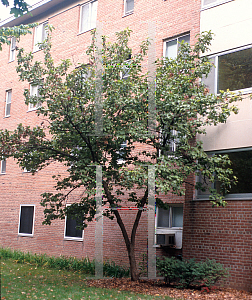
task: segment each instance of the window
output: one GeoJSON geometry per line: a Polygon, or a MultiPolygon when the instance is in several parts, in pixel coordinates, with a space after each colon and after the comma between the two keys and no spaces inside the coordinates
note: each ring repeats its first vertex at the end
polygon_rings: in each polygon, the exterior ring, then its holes
{"type": "MultiPolygon", "coordinates": [[[[233,171],[233,175],[237,176],[238,183],[232,186],[230,191],[226,198],[241,198],[252,197],[252,149],[248,149],[244,148],[245,149],[233,149],[229,150],[217,151],[215,153],[211,153],[210,155],[217,154],[227,154],[232,163],[230,167],[233,171]]],[[[216,188],[219,192],[221,187],[219,182],[217,181],[213,183],[206,182],[205,185],[209,187],[216,188]]],[[[201,191],[197,191],[198,198],[208,198],[210,193],[207,191],[203,192],[201,191]]],[[[204,184],[203,179],[200,174],[197,180],[204,184]]]]}
{"type": "Polygon", "coordinates": [[[134,9],[134,0],[124,0],[124,15],[127,15],[133,13],[134,9]]]}
{"type": "Polygon", "coordinates": [[[203,81],[209,89],[210,93],[218,93],[222,90],[227,90],[234,91],[241,90],[244,92],[250,92],[252,85],[252,48],[247,48],[239,50],[217,55],[211,58],[212,61],[216,67],[213,67],[210,73],[207,78],[203,78],[203,81]]]}
{"type": "Polygon", "coordinates": [[[98,1],[94,1],[90,2],[81,6],[80,25],[80,33],[85,32],[90,30],[96,28],[97,11],[98,1]]]}
{"type": "Polygon", "coordinates": [[[65,239],[78,240],[82,241],[83,239],[83,230],[77,229],[78,225],[81,223],[77,218],[73,217],[66,216],[65,221],[65,230],[64,237],[65,239]]]}
{"type": "Polygon", "coordinates": [[[30,236],[34,235],[33,234],[34,228],[34,218],[35,206],[33,205],[21,205],[20,208],[19,230],[19,235],[30,236]]]}
{"type": "Polygon", "coordinates": [[[6,172],[6,160],[1,160],[0,162],[1,166],[0,164],[1,169],[0,170],[0,174],[5,174],[6,172]]]}
{"type": "Polygon", "coordinates": [[[48,23],[43,23],[39,25],[35,28],[34,42],[34,46],[33,50],[34,52],[40,50],[41,50],[41,45],[40,47],[39,43],[43,43],[44,41],[47,37],[47,27],[48,23]]]}
{"type": "Polygon", "coordinates": [[[15,60],[15,56],[16,42],[16,37],[12,37],[11,39],[10,50],[10,55],[9,62],[11,62],[15,60]]]}
{"type": "Polygon", "coordinates": [[[127,142],[125,139],[125,142],[124,140],[120,146],[120,150],[117,152],[119,156],[120,157],[117,161],[118,164],[122,164],[126,161],[124,160],[125,156],[125,149],[127,146],[127,142]]]}
{"type": "Polygon", "coordinates": [[[177,146],[179,142],[178,133],[176,130],[172,129],[170,131],[170,135],[168,136],[169,131],[166,135],[166,133],[164,133],[165,136],[162,135],[162,131],[161,133],[161,137],[160,141],[162,149],[161,148],[160,154],[166,155],[170,155],[174,154],[177,148],[177,146]],[[166,143],[164,144],[163,140],[166,140],[166,143]]]}
{"type": "Polygon", "coordinates": [[[7,92],[6,90],[6,100],[5,113],[5,117],[11,116],[10,115],[11,104],[12,90],[8,90],[7,92]]]}
{"type": "MultiPolygon", "coordinates": [[[[30,97],[37,97],[41,96],[39,94],[39,90],[40,86],[38,85],[30,85],[30,97]]],[[[42,105],[40,104],[42,103],[37,102],[36,104],[30,103],[29,104],[28,111],[35,110],[42,105]]]]}
{"type": "Polygon", "coordinates": [[[128,59],[124,61],[123,68],[123,70],[120,75],[121,75],[121,79],[128,79],[130,70],[131,59],[131,55],[129,55],[128,59]]]}
{"type": "Polygon", "coordinates": [[[179,50],[180,44],[183,41],[190,44],[190,34],[188,34],[172,39],[168,40],[164,42],[164,57],[166,57],[170,59],[175,59],[177,56],[179,50]]]}
{"type": "Polygon", "coordinates": [[[160,246],[171,246],[181,250],[182,246],[182,241],[183,219],[183,205],[172,205],[167,209],[159,208],[157,209],[156,226],[156,245],[160,246]]]}

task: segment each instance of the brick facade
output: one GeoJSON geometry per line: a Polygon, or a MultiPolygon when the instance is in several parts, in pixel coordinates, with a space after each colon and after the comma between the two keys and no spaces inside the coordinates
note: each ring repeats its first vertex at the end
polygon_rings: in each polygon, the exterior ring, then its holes
{"type": "MultiPolygon", "coordinates": [[[[0,242],[1,246],[39,253],[80,257],[90,256],[91,260],[94,256],[94,242],[95,228],[94,223],[89,224],[88,228],[84,230],[84,242],[64,239],[64,231],[65,221],[54,221],[51,226],[42,226],[43,216],[43,209],[40,205],[40,193],[53,191],[54,183],[51,176],[56,173],[63,173],[64,169],[57,163],[52,164],[34,175],[23,171],[11,158],[7,162],[6,174],[0,175],[1,197],[0,242]],[[18,228],[20,204],[35,204],[35,224],[33,237],[18,236],[18,228]]],[[[193,257],[200,259],[213,258],[231,268],[232,276],[229,280],[232,285],[242,289],[251,290],[252,268],[251,245],[252,221],[251,223],[252,202],[234,201],[229,203],[228,208],[222,209],[212,209],[208,201],[204,202],[198,202],[192,201],[194,192],[191,186],[187,186],[186,203],[183,198],[169,195],[164,199],[169,203],[185,203],[184,210],[183,250],[166,249],[157,251],[158,254],[173,255],[183,254],[185,258],[193,257]]],[[[190,33],[191,43],[195,42],[195,36],[200,30],[200,0],[136,0],[133,14],[123,16],[123,0],[98,0],[98,12],[97,19],[101,25],[103,34],[113,40],[116,32],[120,31],[128,27],[133,30],[130,41],[131,46],[137,52],[140,42],[148,37],[148,26],[155,26],[155,40],[156,56],[160,57],[163,53],[163,40],[186,33],[190,33]]],[[[75,1],[69,6],[69,1],[62,2],[46,10],[34,11],[33,16],[22,20],[11,21],[3,26],[12,25],[16,23],[42,22],[47,20],[55,29],[52,33],[52,55],[56,63],[63,59],[69,58],[74,68],[80,63],[87,63],[86,49],[91,40],[90,32],[79,34],[80,5],[84,3],[75,1]]],[[[0,127],[12,130],[20,123],[33,126],[41,122],[41,118],[36,116],[35,111],[27,112],[27,107],[24,102],[23,89],[28,87],[28,83],[19,82],[15,69],[18,61],[9,62],[9,46],[4,45],[0,57],[0,117],[0,127]],[[12,89],[11,116],[5,118],[5,95],[7,89],[12,89]]],[[[104,218],[103,234],[104,238],[103,249],[105,258],[128,266],[128,258],[122,235],[116,222],[104,218]]],[[[147,213],[143,212],[137,234],[137,261],[141,259],[141,254],[147,252],[147,213]]],[[[25,51],[33,51],[33,35],[27,35],[20,40],[17,47],[24,47],[25,51]]],[[[122,211],[122,217],[130,231],[136,211],[122,211]]],[[[38,60],[43,58],[42,50],[34,53],[34,58],[38,60]]],[[[195,178],[191,177],[192,183],[195,178]]]]}

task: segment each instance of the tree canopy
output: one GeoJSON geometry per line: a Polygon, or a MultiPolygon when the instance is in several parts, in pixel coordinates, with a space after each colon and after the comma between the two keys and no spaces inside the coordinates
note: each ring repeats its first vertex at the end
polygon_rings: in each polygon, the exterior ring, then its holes
{"type": "MultiPolygon", "coordinates": [[[[66,166],[67,175],[54,177],[56,192],[46,191],[42,195],[41,203],[44,207],[45,219],[44,223],[49,224],[55,219],[70,215],[81,216],[85,227],[94,217],[96,209],[95,195],[96,187],[96,165],[102,166],[103,205],[107,208],[102,213],[111,219],[115,217],[123,235],[129,256],[132,280],[138,278],[134,256],[135,237],[142,211],[138,209],[130,237],[127,232],[118,210],[112,208],[120,207],[125,199],[141,209],[148,203],[148,166],[155,166],[155,191],[158,205],[165,207],[159,195],[171,193],[183,196],[189,175],[201,172],[202,176],[210,181],[219,180],[220,190],[211,189],[210,200],[216,205],[225,205],[224,196],[235,179],[229,166],[230,162],[227,156],[214,155],[210,157],[204,152],[202,144],[196,140],[196,135],[205,133],[205,126],[223,124],[232,112],[237,113],[237,108],[232,104],[241,98],[229,92],[222,91],[217,95],[210,94],[203,82],[199,80],[210,71],[212,65],[205,54],[212,38],[211,32],[200,35],[194,47],[182,42],[176,59],[160,58],[155,61],[155,114],[154,126],[150,126],[149,95],[150,87],[147,71],[144,67],[148,53],[149,40],[142,42],[138,51],[129,48],[130,29],[116,34],[117,41],[111,44],[104,36],[98,49],[94,32],[91,44],[87,51],[90,64],[81,64],[71,71],[70,60],[64,60],[56,66],[50,52],[51,45],[50,36],[41,46],[45,54],[43,62],[33,62],[33,53],[25,53],[23,49],[19,51],[17,69],[20,79],[39,86],[39,95],[31,96],[27,88],[24,93],[26,104],[32,103],[37,108],[36,113],[46,120],[32,128],[21,124],[12,132],[5,130],[0,130],[0,148],[3,158],[14,157],[22,167],[35,174],[55,160],[66,166]],[[83,195],[75,199],[75,203],[66,207],[66,201],[71,193],[81,187],[84,191],[83,195]],[[101,132],[97,134],[97,128],[99,121],[101,132]]],[[[196,188],[204,190],[208,188],[207,181],[196,184],[196,188]]]]}

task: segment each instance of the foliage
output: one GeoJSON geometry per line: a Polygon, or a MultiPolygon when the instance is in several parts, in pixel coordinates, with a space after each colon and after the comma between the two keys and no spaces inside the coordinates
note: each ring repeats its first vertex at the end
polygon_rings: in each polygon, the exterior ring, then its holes
{"type": "MultiPolygon", "coordinates": [[[[96,211],[96,165],[102,166],[103,205],[107,208],[103,210],[103,215],[111,219],[115,217],[122,232],[129,255],[131,270],[136,271],[136,263],[134,253],[136,231],[143,210],[138,210],[132,229],[130,238],[118,210],[112,208],[121,207],[121,202],[127,199],[139,208],[145,206],[148,201],[148,166],[155,166],[155,191],[157,195],[171,193],[184,196],[186,184],[192,184],[186,180],[190,174],[201,172],[203,178],[213,181],[217,179],[221,184],[221,194],[212,188],[210,198],[214,204],[224,206],[223,198],[234,180],[228,156],[207,156],[200,142],[196,141],[196,134],[205,134],[204,126],[224,123],[232,112],[237,113],[237,108],[233,105],[234,101],[240,100],[240,96],[223,91],[218,95],[209,94],[204,84],[198,79],[208,74],[212,66],[205,54],[211,41],[211,33],[202,34],[192,48],[186,43],[181,43],[177,59],[162,58],[155,62],[156,72],[155,87],[149,83],[148,72],[144,69],[149,41],[141,42],[138,52],[129,48],[130,29],[116,34],[117,40],[110,44],[104,36],[100,41],[93,31],[91,44],[87,51],[89,65],[81,64],[71,72],[71,63],[66,59],[56,66],[50,52],[51,47],[50,36],[41,46],[45,54],[43,62],[33,62],[33,53],[25,53],[23,49],[19,51],[17,69],[20,79],[39,86],[39,96],[31,96],[27,88],[24,93],[25,103],[39,106],[36,112],[45,120],[34,128],[20,124],[13,132],[0,130],[0,148],[2,155],[7,158],[12,156],[17,160],[20,166],[34,173],[46,167],[52,162],[56,161],[65,165],[68,175],[52,177],[56,180],[56,192],[44,191],[41,203],[44,207],[45,218],[44,223],[49,225],[54,219],[63,218],[67,215],[78,217],[83,221],[83,228],[94,218],[96,211]],[[154,123],[149,109],[151,101],[155,102],[154,123]],[[77,197],[72,193],[77,189],[83,189],[82,197],[77,197]],[[65,206],[71,194],[75,202],[70,206],[65,206]],[[171,143],[177,144],[174,151],[170,151],[171,143]],[[121,150],[121,146],[126,140],[128,144],[121,150]],[[127,73],[127,79],[122,75],[127,73]],[[151,99],[151,92],[155,99],[151,99]]],[[[197,189],[207,189],[205,182],[196,184],[197,189]]],[[[157,197],[157,201],[161,206],[162,200],[157,197]]],[[[136,275],[130,274],[136,279],[136,275]]]]}
{"type": "MultiPolygon", "coordinates": [[[[13,6],[10,10],[11,15],[12,14],[14,14],[15,17],[21,16],[25,13],[28,12],[29,5],[23,0],[14,0],[13,6]]],[[[9,6],[9,0],[1,0],[2,4],[7,7],[9,6]]]]}
{"type": "Polygon", "coordinates": [[[37,26],[37,23],[31,23],[33,24],[24,25],[22,24],[18,26],[8,27],[1,27],[0,30],[0,52],[2,49],[2,45],[5,44],[9,45],[10,43],[10,38],[12,37],[16,37],[17,41],[19,41],[20,36],[25,35],[29,33],[29,34],[33,33],[28,29],[34,28],[33,27],[37,26]]]}
{"type": "MultiPolygon", "coordinates": [[[[28,253],[30,252],[23,252],[15,250],[11,250],[7,248],[0,248],[0,258],[4,258],[6,259],[10,258],[19,263],[28,263],[37,267],[45,267],[53,269],[77,271],[86,274],[95,275],[95,260],[91,261],[87,258],[82,259],[78,259],[74,257],[68,257],[60,256],[58,257],[48,256],[44,254],[43,255],[28,253]]],[[[129,277],[129,269],[117,265],[113,262],[104,262],[103,268],[104,270],[104,276],[111,277],[119,278],[124,277],[129,277]]]]}
{"type": "Polygon", "coordinates": [[[197,262],[193,259],[187,260],[180,260],[173,257],[164,257],[161,259],[157,257],[157,268],[160,274],[160,275],[164,276],[166,284],[175,286],[180,288],[199,287],[210,287],[214,286],[217,281],[225,279],[228,275],[228,269],[224,268],[220,263],[218,263],[214,260],[208,260],[201,262],[197,262]]]}

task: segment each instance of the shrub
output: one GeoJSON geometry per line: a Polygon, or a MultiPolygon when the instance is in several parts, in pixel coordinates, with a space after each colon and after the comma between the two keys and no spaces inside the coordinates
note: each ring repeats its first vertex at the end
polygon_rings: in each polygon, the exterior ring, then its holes
{"type": "Polygon", "coordinates": [[[160,275],[164,277],[166,284],[174,286],[180,288],[194,288],[207,287],[209,288],[214,285],[217,281],[221,279],[225,279],[228,275],[228,270],[214,260],[208,260],[201,262],[197,262],[193,259],[180,261],[174,257],[170,258],[166,257],[161,259],[157,257],[157,269],[160,275]]]}
{"type": "MultiPolygon", "coordinates": [[[[69,270],[81,272],[86,274],[95,275],[95,260],[90,261],[88,258],[78,259],[74,257],[66,257],[62,256],[58,257],[48,256],[44,254],[42,255],[36,254],[32,254],[28,252],[25,253],[20,251],[15,250],[13,251],[9,249],[5,248],[0,248],[0,258],[4,258],[7,259],[11,258],[18,263],[28,263],[33,265],[46,267],[54,269],[69,270]]],[[[129,269],[117,265],[113,262],[104,262],[103,268],[104,276],[111,277],[121,278],[122,277],[129,277],[129,269]]]]}

